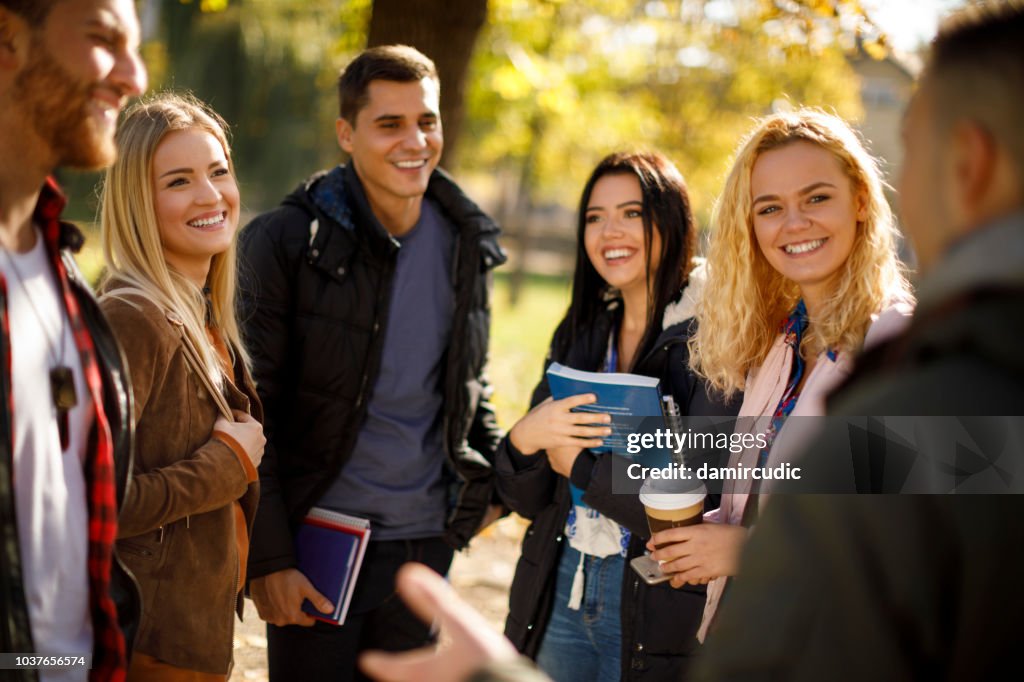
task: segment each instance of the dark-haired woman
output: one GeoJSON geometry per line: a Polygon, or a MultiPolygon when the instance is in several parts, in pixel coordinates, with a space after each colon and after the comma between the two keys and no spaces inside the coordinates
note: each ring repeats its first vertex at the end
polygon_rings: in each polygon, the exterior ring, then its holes
{"type": "MultiPolygon", "coordinates": [[[[695,638],[706,598],[703,585],[676,591],[666,585],[648,586],[628,567],[628,560],[641,554],[649,533],[643,509],[636,495],[612,495],[612,455],[591,453],[611,431],[604,424],[583,424],[572,408],[594,401],[588,394],[553,401],[544,376],[531,397],[532,410],[516,423],[498,449],[498,487],[509,508],[530,520],[512,587],[506,635],[557,681],[681,680],[698,644],[695,638]]],[[[738,400],[727,406],[711,399],[703,384],[689,372],[687,347],[698,293],[704,278],[703,267],[694,264],[694,225],[684,181],[676,168],[659,153],[617,154],[602,159],[584,187],[579,210],[577,260],[570,307],[553,337],[547,361],[586,371],[629,372],[660,378],[662,391],[672,393],[684,416],[735,414],[738,400]]]]}

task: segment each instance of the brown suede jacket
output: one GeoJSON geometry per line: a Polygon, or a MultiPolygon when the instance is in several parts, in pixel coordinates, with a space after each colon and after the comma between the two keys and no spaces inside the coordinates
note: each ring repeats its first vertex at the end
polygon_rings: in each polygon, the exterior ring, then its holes
{"type": "MultiPolygon", "coordinates": [[[[178,667],[223,675],[231,668],[235,612],[242,616],[242,598],[239,588],[239,554],[236,533],[236,500],[240,505],[250,534],[259,494],[255,472],[226,441],[212,434],[218,411],[206,388],[187,363],[178,330],[156,305],[136,295],[104,298],[100,305],[125,352],[135,400],[136,439],[133,478],[120,513],[118,551],[140,585],[143,601],[142,617],[134,648],[178,667]]],[[[262,410],[251,378],[240,361],[234,366],[235,382],[224,390],[228,404],[262,421],[262,410]]],[[[106,289],[117,289],[116,281],[106,289]]]]}

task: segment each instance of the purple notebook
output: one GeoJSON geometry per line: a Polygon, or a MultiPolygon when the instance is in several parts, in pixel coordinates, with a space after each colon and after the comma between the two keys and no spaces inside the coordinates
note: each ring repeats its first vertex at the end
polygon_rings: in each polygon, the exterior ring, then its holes
{"type": "Polygon", "coordinates": [[[369,521],[314,506],[299,527],[294,538],[298,564],[297,568],[307,577],[316,589],[334,604],[336,610],[331,614],[320,613],[307,599],[302,605],[303,611],[317,619],[339,625],[344,623],[370,534],[369,521]]]}

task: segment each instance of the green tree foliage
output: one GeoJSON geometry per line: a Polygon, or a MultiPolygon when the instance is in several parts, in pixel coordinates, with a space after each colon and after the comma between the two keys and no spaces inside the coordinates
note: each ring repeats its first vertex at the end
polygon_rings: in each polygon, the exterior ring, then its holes
{"type": "MultiPolygon", "coordinates": [[[[463,142],[456,170],[494,176],[508,185],[519,209],[539,203],[573,204],[587,172],[604,153],[623,147],[655,147],[672,156],[688,179],[699,215],[706,217],[734,146],[753,118],[783,101],[826,106],[855,119],[859,113],[857,84],[842,54],[855,36],[878,41],[857,0],[489,0],[489,17],[469,69],[463,142]]],[[[270,207],[312,170],[332,165],[341,157],[332,135],[336,106],[333,86],[339,67],[365,46],[373,0],[144,0],[140,5],[146,36],[143,53],[150,70],[152,89],[187,88],[212,104],[232,126],[235,157],[246,207],[256,212],[270,207]]],[[[92,191],[98,176],[63,174],[73,200],[71,216],[89,221],[95,213],[92,191]]]]}
{"type": "Polygon", "coordinates": [[[705,219],[719,188],[731,153],[756,116],[766,114],[775,107],[801,104],[823,106],[855,120],[860,112],[857,82],[844,57],[836,14],[818,15],[815,9],[785,12],[770,3],[687,0],[680,2],[633,2],[626,0],[591,0],[585,3],[554,0],[491,0],[491,19],[476,52],[469,98],[469,134],[475,147],[460,154],[462,170],[492,173],[504,169],[507,176],[518,177],[532,202],[573,202],[588,172],[602,155],[620,148],[652,147],[667,153],[685,174],[699,214],[705,219]]]}
{"type": "Polygon", "coordinates": [[[360,48],[365,32],[370,0],[340,3],[329,0],[248,0],[232,3],[221,11],[207,12],[172,1],[165,2],[164,38],[173,72],[164,77],[162,87],[190,89],[213,106],[232,126],[235,160],[246,206],[259,211],[275,204],[312,170],[337,163],[339,155],[332,131],[337,109],[334,85],[342,55],[360,48]]]}
{"type": "MultiPolygon", "coordinates": [[[[231,126],[233,153],[245,208],[259,212],[277,204],[303,178],[315,170],[336,164],[341,157],[333,133],[338,104],[334,86],[341,63],[364,46],[371,0],[352,0],[341,3],[331,0],[149,0],[139,8],[147,34],[141,51],[150,71],[150,90],[189,90],[214,107],[231,126]]],[[[72,200],[68,215],[77,220],[92,220],[96,213],[94,189],[100,175],[63,172],[61,178],[72,200]]]]}
{"type": "Polygon", "coordinates": [[[457,157],[457,149],[464,112],[466,75],[478,36],[487,18],[488,0],[374,0],[369,24],[367,46],[402,44],[414,46],[433,60],[441,83],[440,112],[444,127],[445,141],[442,163],[449,167],[457,157]]]}

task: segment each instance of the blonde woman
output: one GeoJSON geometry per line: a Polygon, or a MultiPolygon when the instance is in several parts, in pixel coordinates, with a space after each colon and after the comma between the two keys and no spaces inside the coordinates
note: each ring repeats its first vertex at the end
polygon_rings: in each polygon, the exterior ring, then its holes
{"type": "Polygon", "coordinates": [[[241,611],[248,538],[258,497],[257,469],[264,448],[260,406],[246,366],[247,358],[234,314],[235,238],[239,215],[239,197],[223,122],[212,110],[189,96],[163,94],[130,110],[117,132],[118,160],[106,173],[101,206],[102,240],[108,270],[100,303],[126,354],[134,395],[135,447],[133,479],[120,513],[118,550],[139,583],[143,597],[143,612],[128,680],[225,680],[231,668],[234,616],[241,611]]]}
{"type": "MultiPolygon", "coordinates": [[[[791,460],[796,450],[784,427],[789,416],[823,416],[825,396],[851,372],[854,355],[863,347],[899,332],[909,318],[914,300],[896,253],[896,233],[877,165],[852,129],[842,120],[817,110],[805,110],[766,117],[741,145],[716,208],[708,261],[709,276],[698,314],[699,327],[691,343],[690,366],[712,386],[728,395],[743,391],[741,418],[740,427],[763,433],[768,447],[749,449],[732,457],[731,466],[773,467],[791,460]]],[[[749,483],[728,481],[720,508],[706,517],[711,523],[660,532],[650,544],[674,543],[653,553],[667,572],[673,572],[672,586],[711,581],[699,639],[704,640],[728,576],[735,575],[739,554],[757,510],[749,483]]]]}

